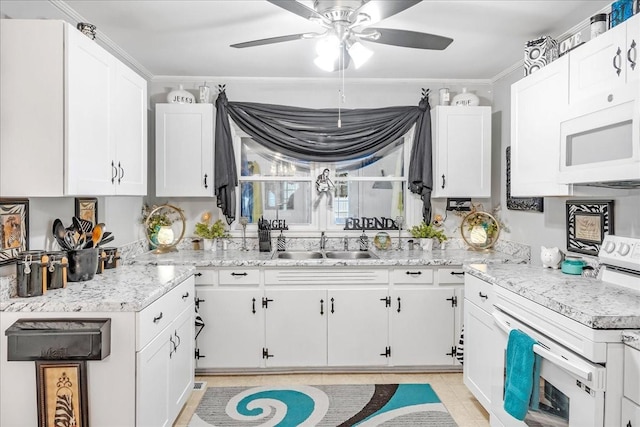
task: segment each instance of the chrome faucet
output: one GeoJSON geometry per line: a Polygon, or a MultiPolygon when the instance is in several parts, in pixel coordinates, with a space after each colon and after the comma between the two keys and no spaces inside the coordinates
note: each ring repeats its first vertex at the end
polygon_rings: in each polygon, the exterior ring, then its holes
{"type": "Polygon", "coordinates": [[[321,231],[320,244],[320,250],[324,250],[326,245],[326,238],[324,230],[322,233],[321,231]]]}

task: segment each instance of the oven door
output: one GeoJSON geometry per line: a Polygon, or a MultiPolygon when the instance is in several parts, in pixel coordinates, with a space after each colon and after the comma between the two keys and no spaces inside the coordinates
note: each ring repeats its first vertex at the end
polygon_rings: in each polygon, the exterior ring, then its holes
{"type": "Polygon", "coordinates": [[[600,365],[594,364],[570,351],[532,328],[520,322],[505,312],[496,310],[493,314],[499,344],[502,351],[493,374],[492,385],[492,426],[537,426],[602,427],[604,416],[604,400],[605,368],[600,365]],[[509,332],[513,329],[518,329],[527,334],[539,343],[534,346],[534,351],[540,358],[539,392],[533,398],[524,421],[520,421],[514,418],[503,409],[506,349],[509,332]]]}

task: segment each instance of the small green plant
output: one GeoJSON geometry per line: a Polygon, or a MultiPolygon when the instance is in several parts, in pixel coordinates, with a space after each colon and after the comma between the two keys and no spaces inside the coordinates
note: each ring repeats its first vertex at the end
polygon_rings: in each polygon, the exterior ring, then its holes
{"type": "Polygon", "coordinates": [[[427,225],[424,221],[418,225],[413,227],[409,230],[411,234],[414,238],[435,238],[442,242],[448,239],[444,232],[435,228],[432,224],[427,225]]]}
{"type": "MultiPolygon", "coordinates": [[[[169,226],[171,225],[180,218],[179,213],[173,210],[158,210],[150,216],[151,213],[156,210],[159,206],[155,205],[150,206],[144,203],[142,210],[142,216],[140,221],[143,225],[148,221],[146,233],[150,236],[157,232],[161,226],[169,226]]],[[[177,208],[181,211],[183,210],[177,208]]]]}
{"type": "Polygon", "coordinates": [[[220,218],[211,225],[210,227],[208,223],[198,222],[195,226],[195,230],[194,234],[205,239],[226,238],[230,237],[230,235],[226,229],[224,223],[220,218]]]}

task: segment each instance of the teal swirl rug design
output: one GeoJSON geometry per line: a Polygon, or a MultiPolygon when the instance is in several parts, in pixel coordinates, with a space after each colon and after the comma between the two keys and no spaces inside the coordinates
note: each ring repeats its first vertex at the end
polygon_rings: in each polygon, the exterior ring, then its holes
{"type": "Polygon", "coordinates": [[[367,384],[363,385],[310,385],[239,387],[208,387],[190,422],[188,427],[222,427],[226,426],[269,427],[295,427],[299,426],[340,427],[355,426],[370,427],[374,426],[453,427],[458,426],[429,384],[382,384],[376,385],[367,384]]]}

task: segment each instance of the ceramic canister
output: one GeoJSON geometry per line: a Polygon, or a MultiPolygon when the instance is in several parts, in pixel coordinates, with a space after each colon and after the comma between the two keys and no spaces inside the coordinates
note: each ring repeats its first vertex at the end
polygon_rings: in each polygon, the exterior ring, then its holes
{"type": "Polygon", "coordinates": [[[16,264],[17,286],[17,293],[19,297],[30,297],[43,295],[46,291],[46,265],[48,258],[43,251],[23,251],[18,255],[16,264]]]}
{"type": "Polygon", "coordinates": [[[68,251],[68,261],[69,265],[68,270],[68,281],[72,282],[92,280],[98,268],[99,254],[99,248],[91,248],[89,249],[84,249],[68,251]]]}

